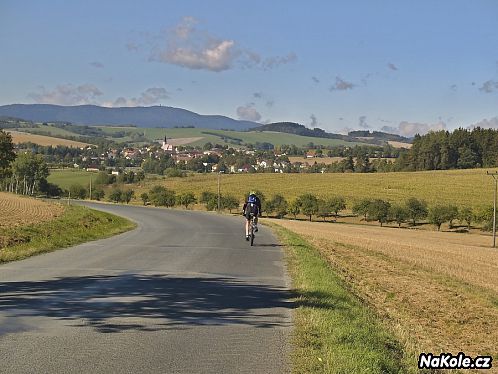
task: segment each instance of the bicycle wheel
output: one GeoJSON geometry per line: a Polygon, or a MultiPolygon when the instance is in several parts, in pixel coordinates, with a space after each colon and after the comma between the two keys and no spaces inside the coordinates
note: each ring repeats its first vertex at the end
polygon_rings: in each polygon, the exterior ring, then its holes
{"type": "Polygon", "coordinates": [[[255,236],[254,233],[254,224],[252,221],[251,225],[250,240],[250,245],[253,246],[255,236]]]}

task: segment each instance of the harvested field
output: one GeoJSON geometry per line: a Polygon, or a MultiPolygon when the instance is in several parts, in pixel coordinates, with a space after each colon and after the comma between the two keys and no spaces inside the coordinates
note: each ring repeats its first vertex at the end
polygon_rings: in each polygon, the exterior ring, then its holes
{"type": "Polygon", "coordinates": [[[15,131],[7,130],[12,136],[13,143],[17,144],[22,143],[29,142],[44,146],[55,146],[59,145],[78,148],[87,146],[90,144],[81,142],[41,135],[27,133],[15,131]]]}
{"type": "Polygon", "coordinates": [[[491,238],[476,235],[434,232],[422,232],[415,230],[373,227],[343,224],[313,223],[296,221],[270,220],[300,235],[314,245],[351,286],[355,293],[373,307],[384,319],[411,353],[430,352],[463,352],[474,355],[490,354],[496,358],[498,352],[498,250],[489,248],[491,238]]]}
{"type": "Polygon", "coordinates": [[[392,146],[392,147],[399,148],[404,148],[409,149],[413,146],[412,145],[411,143],[407,143],[395,141],[388,141],[388,144],[392,146]]]}
{"type": "Polygon", "coordinates": [[[168,143],[173,145],[176,146],[184,145],[193,143],[201,140],[205,138],[202,137],[188,137],[184,138],[168,138],[168,143]]]}
{"type": "Polygon", "coordinates": [[[62,215],[64,208],[60,203],[49,203],[31,198],[3,192],[0,192],[0,228],[8,228],[27,225],[37,223],[48,221],[56,218],[62,215]]]}

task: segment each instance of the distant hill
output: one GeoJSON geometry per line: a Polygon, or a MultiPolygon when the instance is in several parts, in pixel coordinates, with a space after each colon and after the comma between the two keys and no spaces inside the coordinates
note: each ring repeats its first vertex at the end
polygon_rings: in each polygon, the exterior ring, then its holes
{"type": "Polygon", "coordinates": [[[345,135],[329,133],[322,129],[318,128],[310,129],[300,124],[292,122],[277,122],[256,127],[251,129],[253,131],[271,131],[310,137],[330,139],[338,139],[351,142],[362,142],[372,144],[384,144],[390,141],[409,143],[410,139],[394,134],[377,131],[370,132],[361,130],[357,131],[352,131],[345,135]]]}
{"type": "Polygon", "coordinates": [[[139,127],[170,127],[193,126],[201,128],[218,129],[245,130],[260,125],[256,122],[235,120],[228,117],[217,115],[201,115],[184,109],[164,106],[107,108],[92,105],[72,106],[62,106],[46,104],[14,104],[10,105],[0,106],[0,116],[20,118],[28,121],[39,122],[68,122],[81,125],[111,125],[115,126],[132,125],[139,127]]]}
{"type": "Polygon", "coordinates": [[[368,138],[383,139],[387,141],[391,141],[408,143],[411,142],[411,139],[404,137],[400,135],[394,134],[378,131],[374,131],[370,132],[369,130],[358,130],[354,131],[350,131],[347,136],[358,138],[368,138]]]}

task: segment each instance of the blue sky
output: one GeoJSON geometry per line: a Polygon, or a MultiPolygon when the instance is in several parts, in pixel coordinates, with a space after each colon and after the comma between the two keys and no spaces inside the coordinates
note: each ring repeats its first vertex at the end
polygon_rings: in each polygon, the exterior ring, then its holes
{"type": "Polygon", "coordinates": [[[164,105],[184,108],[203,114],[218,114],[261,122],[291,121],[336,132],[351,129],[387,130],[407,135],[432,129],[466,127],[476,124],[498,128],[498,0],[343,1],[147,1],[46,1],[0,0],[0,104],[25,103],[48,103],[66,105],[94,104],[109,106],[164,105]]]}

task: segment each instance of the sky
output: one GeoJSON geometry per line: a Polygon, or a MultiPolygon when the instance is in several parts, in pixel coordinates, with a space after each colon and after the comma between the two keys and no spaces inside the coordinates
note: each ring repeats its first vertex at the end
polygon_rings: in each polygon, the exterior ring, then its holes
{"type": "Polygon", "coordinates": [[[42,103],[66,105],[96,104],[109,107],[162,105],[183,108],[202,114],[216,114],[263,123],[290,121],[335,132],[354,130],[382,130],[408,136],[433,130],[475,126],[498,127],[498,0],[389,0],[311,1],[166,0],[116,1],[0,0],[0,105],[19,103],[42,103]]]}

